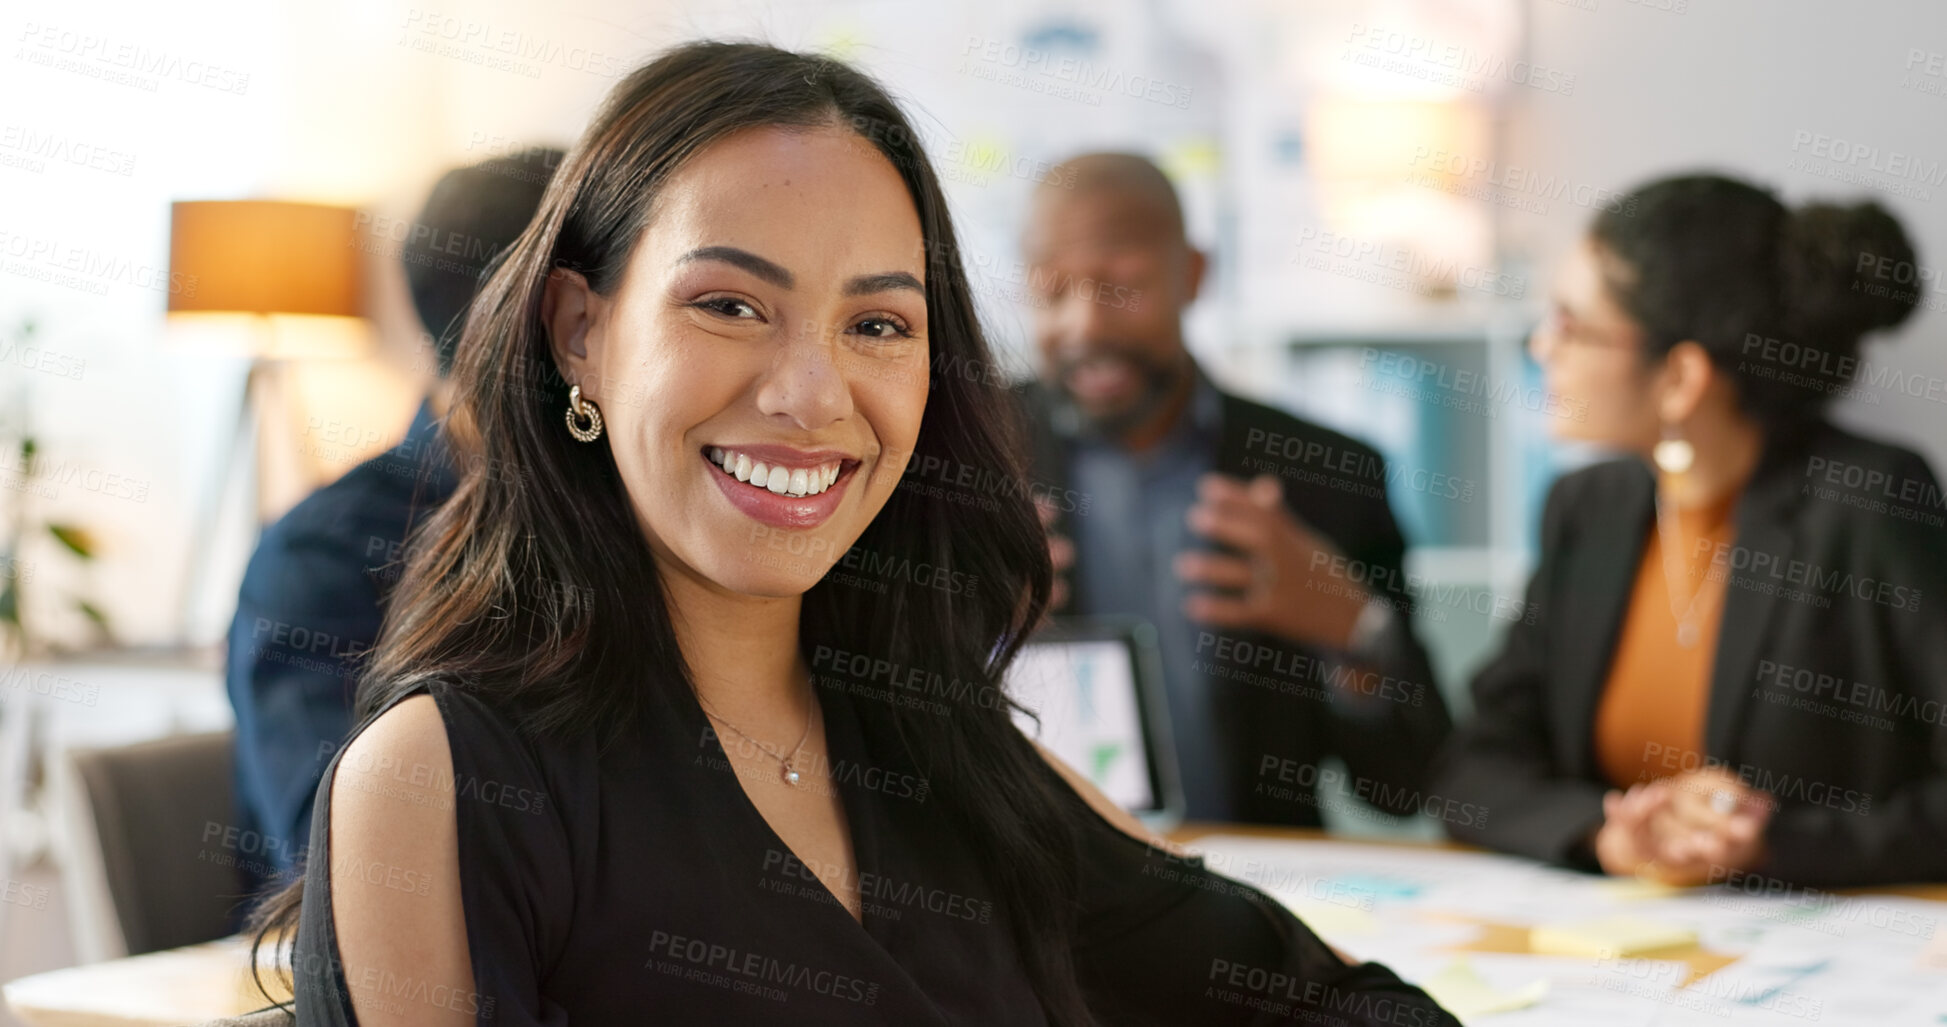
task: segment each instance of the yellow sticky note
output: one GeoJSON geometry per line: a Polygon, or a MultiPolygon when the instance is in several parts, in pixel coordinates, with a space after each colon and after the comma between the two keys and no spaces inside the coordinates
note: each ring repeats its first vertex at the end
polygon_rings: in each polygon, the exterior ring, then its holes
{"type": "Polygon", "coordinates": [[[1423,989],[1443,1007],[1464,1021],[1473,1017],[1522,1009],[1538,1003],[1548,992],[1547,980],[1536,980],[1517,989],[1503,990],[1496,988],[1480,977],[1470,962],[1457,958],[1433,978],[1420,982],[1423,989]]]}
{"type": "Polygon", "coordinates": [[[1622,901],[1642,901],[1666,899],[1684,894],[1688,889],[1643,878],[1631,877],[1607,877],[1595,882],[1596,890],[1610,898],[1622,901]]]}
{"type": "Polygon", "coordinates": [[[1531,931],[1529,949],[1536,954],[1629,958],[1651,952],[1697,944],[1697,933],[1687,928],[1630,916],[1614,916],[1566,924],[1537,926],[1531,931]]]}

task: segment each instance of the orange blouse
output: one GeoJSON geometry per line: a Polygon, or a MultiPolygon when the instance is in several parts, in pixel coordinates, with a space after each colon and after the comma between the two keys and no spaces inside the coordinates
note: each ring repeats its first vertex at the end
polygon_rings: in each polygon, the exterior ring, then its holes
{"type": "Polygon", "coordinates": [[[1652,530],[1647,541],[1594,723],[1594,742],[1600,769],[1611,784],[1622,788],[1702,765],[1705,719],[1727,575],[1711,575],[1712,556],[1733,539],[1736,494],[1711,506],[1675,512],[1673,543],[1682,555],[1683,580],[1669,584],[1665,570],[1663,530],[1652,530]],[[1679,624],[1687,610],[1695,629],[1694,644],[1687,647],[1679,643],[1679,624]],[[1665,759],[1672,752],[1685,754],[1681,760],[1665,759]]]}

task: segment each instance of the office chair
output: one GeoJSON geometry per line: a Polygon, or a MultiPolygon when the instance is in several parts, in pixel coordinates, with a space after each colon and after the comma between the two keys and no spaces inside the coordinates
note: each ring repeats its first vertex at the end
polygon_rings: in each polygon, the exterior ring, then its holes
{"type": "Polygon", "coordinates": [[[223,938],[235,930],[233,912],[245,898],[238,864],[253,858],[248,838],[236,829],[230,731],[174,737],[115,748],[70,750],[67,769],[73,782],[65,811],[72,821],[64,875],[74,907],[77,947],[83,962],[162,950],[223,938]]]}

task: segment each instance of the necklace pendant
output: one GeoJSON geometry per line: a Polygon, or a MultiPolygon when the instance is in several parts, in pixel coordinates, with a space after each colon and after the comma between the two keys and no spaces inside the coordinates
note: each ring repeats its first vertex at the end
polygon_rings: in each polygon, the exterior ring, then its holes
{"type": "Polygon", "coordinates": [[[1696,647],[1700,639],[1700,629],[1693,621],[1684,621],[1678,624],[1677,633],[1677,642],[1686,649],[1696,647]]]}
{"type": "Polygon", "coordinates": [[[787,763],[783,765],[782,776],[783,780],[789,785],[796,787],[800,784],[801,777],[800,773],[793,767],[787,763]]]}

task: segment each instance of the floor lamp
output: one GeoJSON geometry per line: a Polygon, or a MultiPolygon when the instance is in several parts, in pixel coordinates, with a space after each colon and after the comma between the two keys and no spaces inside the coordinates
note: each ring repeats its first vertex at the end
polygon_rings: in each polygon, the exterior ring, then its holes
{"type": "Polygon", "coordinates": [[[181,597],[180,634],[186,642],[194,629],[194,613],[209,576],[223,506],[235,479],[243,476],[254,521],[262,518],[261,468],[264,444],[288,443],[288,424],[265,439],[264,406],[282,364],[294,361],[360,356],[370,349],[372,335],[364,315],[361,253],[356,228],[356,212],[350,208],[281,201],[184,201],[171,204],[170,281],[166,333],[173,344],[193,349],[247,356],[250,364],[215,482],[202,494],[181,597]]]}

